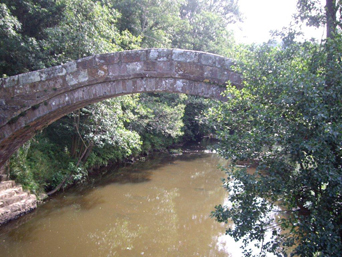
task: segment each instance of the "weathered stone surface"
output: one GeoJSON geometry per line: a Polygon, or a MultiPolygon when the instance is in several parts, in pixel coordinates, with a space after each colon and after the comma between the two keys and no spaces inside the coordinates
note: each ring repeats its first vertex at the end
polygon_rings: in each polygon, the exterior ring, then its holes
{"type": "Polygon", "coordinates": [[[199,52],[194,51],[190,51],[184,50],[177,49],[173,50],[172,59],[175,61],[184,62],[191,63],[189,62],[195,63],[199,62],[198,61],[199,52]]]}
{"type": "Polygon", "coordinates": [[[19,76],[17,75],[15,76],[13,76],[8,78],[2,79],[2,81],[0,85],[2,85],[0,86],[6,88],[11,87],[17,85],[19,80],[19,76]]]}
{"type": "Polygon", "coordinates": [[[151,60],[161,62],[170,60],[172,55],[172,49],[151,49],[149,52],[148,56],[149,60],[151,60]]]}
{"type": "Polygon", "coordinates": [[[104,64],[108,65],[117,63],[121,62],[121,56],[119,52],[115,52],[117,53],[112,53],[96,55],[95,57],[96,63],[97,65],[104,64]]]}
{"type": "Polygon", "coordinates": [[[126,94],[146,92],[161,92],[184,93],[223,100],[227,100],[221,94],[227,81],[237,86],[241,85],[241,76],[230,69],[234,61],[220,56],[202,52],[174,49],[145,49],[104,54],[87,57],[58,66],[42,70],[26,73],[0,80],[0,168],[17,149],[37,132],[61,117],[73,111],[89,104],[108,98],[126,94]]]}
{"type": "Polygon", "coordinates": [[[127,51],[121,52],[122,60],[123,63],[128,63],[137,62],[146,61],[146,57],[147,51],[145,50],[133,50],[131,51],[127,51]]]}

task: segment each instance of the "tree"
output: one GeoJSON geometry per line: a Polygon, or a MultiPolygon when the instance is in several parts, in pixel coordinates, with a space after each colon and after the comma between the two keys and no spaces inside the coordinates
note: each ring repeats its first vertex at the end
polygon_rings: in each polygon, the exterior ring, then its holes
{"type": "Polygon", "coordinates": [[[0,70],[0,76],[13,75],[31,70],[43,68],[45,67],[41,59],[44,55],[38,40],[43,38],[43,31],[49,26],[53,26],[57,24],[61,16],[60,13],[63,9],[63,5],[61,5],[57,2],[53,1],[6,1],[1,2],[0,10],[1,14],[0,15],[0,55],[1,59],[0,70]]]}
{"type": "Polygon", "coordinates": [[[192,96],[188,96],[185,102],[186,106],[184,112],[183,121],[184,125],[183,129],[184,133],[183,140],[188,141],[197,141],[201,140],[205,136],[209,136],[207,135],[215,134],[215,129],[209,121],[207,117],[207,114],[210,109],[215,108],[218,104],[217,100],[209,99],[205,99],[201,97],[192,96]]]}
{"type": "Polygon", "coordinates": [[[130,118],[126,123],[126,127],[130,130],[136,131],[141,137],[143,143],[142,148],[143,152],[147,153],[153,150],[162,150],[179,141],[183,134],[182,128],[184,124],[182,119],[184,114],[185,107],[184,102],[187,97],[186,95],[168,94],[159,94],[152,93],[148,94],[141,94],[136,98],[137,104],[124,107],[126,114],[130,118]]]}
{"type": "Polygon", "coordinates": [[[1,59],[0,64],[0,75],[6,74],[10,74],[19,68],[12,66],[12,69],[6,69],[7,64],[16,54],[18,50],[14,51],[12,48],[11,55],[7,52],[9,47],[14,45],[16,49],[20,46],[21,38],[18,32],[21,26],[20,22],[12,15],[5,4],[0,4],[0,38],[3,38],[0,42],[0,55],[1,59]]]}
{"type": "Polygon", "coordinates": [[[136,48],[139,44],[140,39],[132,36],[128,31],[123,31],[121,34],[116,25],[118,19],[121,15],[110,5],[105,5],[98,1],[86,0],[88,1],[72,0],[64,0],[65,4],[65,9],[64,14],[58,25],[45,29],[46,36],[41,43],[45,51],[49,66],[65,62],[71,60],[76,60],[86,56],[102,53],[113,52],[122,50],[122,45],[129,49],[136,48]]]}
{"type": "Polygon", "coordinates": [[[229,25],[241,20],[237,2],[233,0],[227,1],[217,0],[211,1],[187,0],[181,5],[180,12],[180,16],[182,20],[181,26],[179,27],[177,32],[172,39],[172,46],[185,49],[190,49],[194,50],[207,51],[219,54],[226,54],[225,50],[231,48],[233,41],[232,35],[229,29],[229,25]]]}
{"type": "Polygon", "coordinates": [[[20,33],[25,36],[38,39],[38,40],[44,38],[44,30],[47,28],[52,27],[59,23],[63,16],[65,8],[65,1],[39,0],[27,0],[19,1],[3,0],[2,2],[8,7],[11,12],[18,20],[21,24],[20,33]]]}
{"type": "Polygon", "coordinates": [[[86,178],[91,170],[104,166],[111,162],[119,162],[126,158],[137,155],[141,152],[141,138],[137,132],[126,129],[125,123],[133,118],[127,115],[121,106],[130,104],[135,105],[131,96],[122,96],[117,98],[112,99],[88,106],[76,112],[70,114],[62,118],[49,126],[22,148],[12,157],[11,164],[11,171],[12,177],[18,180],[25,187],[36,193],[42,192],[44,187],[51,194],[56,192],[66,184],[82,182],[86,178]]]}
{"type": "Polygon", "coordinates": [[[5,0],[1,5],[0,40],[0,54],[1,58],[0,69],[0,76],[13,75],[29,71],[45,68],[63,63],[71,60],[75,60],[85,56],[108,52],[118,51],[124,49],[131,49],[138,48],[140,44],[140,37],[135,37],[128,31],[120,31],[117,27],[117,22],[121,14],[116,11],[111,4],[103,3],[103,1],[91,0],[82,1],[76,0],[34,0],[12,1],[5,0]]]}
{"type": "Polygon", "coordinates": [[[228,47],[233,40],[228,26],[233,23],[240,20],[240,15],[236,0],[223,1],[221,0],[205,1],[197,0],[179,0],[175,1],[165,0],[112,0],[114,8],[118,10],[122,15],[119,20],[119,25],[120,31],[128,30],[134,35],[142,38],[142,47],[170,47],[223,53],[222,49],[228,47]]]}
{"type": "Polygon", "coordinates": [[[141,46],[145,48],[152,47],[170,47],[171,39],[173,34],[177,33],[177,29],[181,21],[179,17],[179,9],[184,0],[113,0],[113,8],[117,9],[122,14],[119,20],[119,27],[120,31],[128,30],[134,35],[142,39],[141,46]]]}
{"type": "Polygon", "coordinates": [[[342,23],[340,19],[341,13],[341,1],[337,0],[325,0],[325,7],[321,1],[309,0],[301,0],[297,2],[298,12],[297,19],[300,19],[302,21],[306,21],[307,25],[317,27],[326,26],[327,38],[333,38],[338,31],[336,29],[342,30],[342,23]]]}
{"type": "MultiPolygon", "coordinates": [[[[227,170],[228,178],[224,185],[229,192],[230,207],[219,205],[212,214],[220,223],[232,218],[236,227],[227,229],[227,233],[237,239],[243,239],[246,244],[256,240],[261,250],[261,256],[266,256],[266,252],[272,252],[279,256],[289,253],[300,256],[340,256],[342,249],[342,126],[341,111],[342,83],[341,68],[342,45],[340,29],[336,26],[334,32],[327,39],[324,46],[307,42],[301,43],[289,42],[281,48],[268,46],[251,47],[239,56],[245,55],[238,68],[244,78],[243,89],[228,86],[227,93],[233,96],[231,100],[221,106],[220,110],[211,114],[218,120],[216,124],[219,129],[222,141],[219,151],[226,158],[231,159],[231,165],[227,170]],[[252,174],[238,165],[242,163],[247,166],[253,163],[257,168],[252,174]],[[282,218],[276,218],[282,212],[282,218]]],[[[301,11],[300,15],[307,18],[312,14],[311,10],[319,10],[316,1],[299,1],[299,7],[303,6],[310,7],[309,12],[301,11]]],[[[253,255],[245,244],[245,256],[253,255]]],[[[331,16],[315,15],[317,21],[331,16]]],[[[335,11],[342,7],[333,0],[335,11]]]]}

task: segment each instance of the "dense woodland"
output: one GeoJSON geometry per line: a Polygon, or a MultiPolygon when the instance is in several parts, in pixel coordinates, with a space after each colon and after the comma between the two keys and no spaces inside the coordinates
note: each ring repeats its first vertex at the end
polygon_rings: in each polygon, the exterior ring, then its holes
{"type": "Polygon", "coordinates": [[[236,226],[227,229],[226,233],[245,242],[245,256],[252,256],[248,243],[254,240],[260,248],[260,256],[267,256],[268,251],[280,256],[286,256],[289,251],[298,256],[341,256],[342,248],[342,71],[341,0],[316,1],[312,0],[298,0],[298,13],[292,22],[296,25],[273,33],[278,39],[262,45],[237,45],[230,30],[231,24],[241,21],[237,0],[25,0],[18,1],[2,0],[0,6],[0,76],[4,77],[51,66],[94,54],[142,48],[162,47],[201,50],[227,56],[236,60],[235,69],[244,76],[244,88],[239,89],[227,84],[227,93],[235,96],[226,104],[185,95],[161,94],[147,94],[127,95],[88,106],[64,117],[51,125],[23,146],[12,158],[10,164],[11,176],[35,193],[58,189],[68,184],[79,183],[86,179],[89,173],[109,164],[136,159],[157,150],[166,150],[188,140],[196,140],[213,132],[221,139],[218,151],[223,157],[231,160],[231,165],[226,170],[228,179],[223,183],[229,192],[230,207],[218,205],[212,214],[220,223],[232,219],[236,226]],[[311,26],[326,26],[327,36],[322,42],[298,40],[301,34],[300,25],[305,23],[311,26]],[[254,174],[248,173],[240,164],[253,163],[257,168],[254,174]],[[269,212],[283,214],[284,219],[277,219],[269,212]]]}

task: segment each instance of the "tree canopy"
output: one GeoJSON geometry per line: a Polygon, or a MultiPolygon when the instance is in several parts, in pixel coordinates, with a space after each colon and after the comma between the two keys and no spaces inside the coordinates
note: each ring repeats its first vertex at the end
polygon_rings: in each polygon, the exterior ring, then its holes
{"type": "Polygon", "coordinates": [[[253,256],[248,244],[255,242],[261,249],[260,256],[267,256],[268,251],[278,256],[340,256],[342,251],[342,140],[341,99],[342,95],[341,58],[342,51],[341,30],[339,26],[339,15],[341,8],[340,2],[327,0],[325,8],[320,7],[319,1],[298,1],[299,17],[316,26],[326,24],[328,33],[326,40],[320,44],[309,42],[286,41],[282,46],[275,47],[269,45],[253,46],[242,49],[236,69],[242,73],[244,78],[243,88],[239,89],[228,85],[227,94],[232,95],[231,100],[212,112],[211,116],[219,132],[221,140],[219,151],[225,157],[231,160],[231,165],[227,170],[228,178],[224,184],[229,192],[230,206],[218,205],[212,214],[219,222],[226,222],[229,218],[234,221],[235,227],[227,229],[227,233],[237,240],[242,239],[245,243],[245,256],[253,256]],[[257,166],[254,173],[240,166],[257,166]],[[333,16],[335,20],[329,22],[333,16]]]}

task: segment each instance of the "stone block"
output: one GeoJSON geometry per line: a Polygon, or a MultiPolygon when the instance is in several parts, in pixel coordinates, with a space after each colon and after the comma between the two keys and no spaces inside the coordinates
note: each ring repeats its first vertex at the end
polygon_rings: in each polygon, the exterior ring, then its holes
{"type": "Polygon", "coordinates": [[[19,75],[19,84],[21,85],[28,84],[40,81],[40,75],[39,71],[32,71],[34,72],[30,72],[22,74],[19,75]]]}
{"type": "Polygon", "coordinates": [[[118,81],[118,82],[114,84],[115,92],[117,94],[122,94],[123,90],[122,89],[122,81],[118,81]]]}
{"type": "Polygon", "coordinates": [[[146,50],[134,50],[130,51],[125,51],[121,53],[122,55],[122,62],[125,63],[139,62],[147,60],[146,59],[146,50]]]}
{"type": "Polygon", "coordinates": [[[100,54],[95,56],[95,58],[97,65],[105,65],[116,64],[120,62],[121,62],[121,54],[120,52],[116,52],[114,53],[100,54]]]}
{"type": "Polygon", "coordinates": [[[62,66],[66,71],[66,73],[72,73],[76,71],[77,71],[77,63],[75,61],[71,61],[67,63],[62,65],[62,66]]]}
{"type": "Polygon", "coordinates": [[[229,79],[232,83],[232,84],[236,85],[240,85],[241,87],[242,83],[242,75],[234,72],[229,72],[229,79]]]}
{"type": "Polygon", "coordinates": [[[156,61],[161,62],[170,60],[170,59],[172,55],[172,50],[170,49],[151,49],[148,54],[148,59],[152,61],[156,61]]]}
{"type": "Polygon", "coordinates": [[[91,57],[86,57],[78,60],[76,61],[77,65],[77,68],[80,69],[80,68],[83,69],[93,68],[97,66],[96,57],[97,56],[89,56],[91,57]]]}
{"type": "Polygon", "coordinates": [[[179,75],[183,75],[183,76],[195,79],[203,80],[205,75],[203,68],[207,68],[195,63],[183,63],[179,62],[181,63],[177,63],[175,67],[175,73],[179,75]]]}
{"type": "Polygon", "coordinates": [[[123,81],[122,82],[122,93],[131,93],[133,88],[133,85],[132,80],[125,80],[123,81]]]}
{"type": "Polygon", "coordinates": [[[166,62],[157,62],[157,65],[156,70],[158,73],[162,75],[167,73],[169,74],[173,74],[175,71],[175,63],[173,61],[170,61],[166,62]]]}
{"type": "Polygon", "coordinates": [[[172,58],[174,61],[185,62],[198,62],[198,58],[199,52],[184,50],[174,49],[173,51],[172,58]]]}
{"type": "Polygon", "coordinates": [[[121,67],[121,65],[119,64],[112,64],[114,65],[109,65],[108,68],[108,75],[111,76],[117,76],[122,74],[121,67]]]}
{"type": "Polygon", "coordinates": [[[45,69],[40,71],[40,75],[41,81],[49,80],[59,76],[64,76],[66,74],[66,70],[63,66],[59,65],[61,66],[57,66],[45,69]]]}
{"type": "Polygon", "coordinates": [[[11,77],[0,79],[1,83],[0,85],[5,88],[12,87],[18,84],[19,82],[19,77],[20,76],[16,75],[11,77]]]}
{"type": "Polygon", "coordinates": [[[233,68],[231,67],[235,65],[235,61],[231,59],[222,58],[220,63],[220,67],[223,69],[230,70],[233,68]]]}
{"type": "Polygon", "coordinates": [[[221,83],[225,83],[224,84],[229,80],[230,71],[220,69],[218,72],[218,78],[220,79],[221,83]]]}
{"type": "Polygon", "coordinates": [[[143,68],[144,66],[142,62],[133,62],[131,63],[124,64],[121,66],[126,66],[126,74],[128,75],[132,75],[136,73],[139,73],[143,71],[143,68]]]}
{"type": "Polygon", "coordinates": [[[143,70],[146,71],[156,71],[157,69],[157,65],[158,63],[154,61],[146,61],[144,62],[143,63],[143,70]]]}
{"type": "Polygon", "coordinates": [[[69,74],[66,75],[66,79],[67,85],[71,86],[75,85],[79,83],[85,82],[87,81],[89,77],[88,76],[88,71],[86,70],[77,70],[76,72],[69,74]]]}
{"type": "Polygon", "coordinates": [[[184,80],[176,80],[176,82],[175,82],[173,87],[175,92],[182,93],[183,91],[183,89],[186,85],[186,81],[184,80]]]}
{"type": "Polygon", "coordinates": [[[108,67],[105,65],[101,65],[95,68],[90,68],[86,70],[88,70],[89,80],[96,80],[102,78],[106,78],[104,77],[108,76],[108,67]]]}
{"type": "Polygon", "coordinates": [[[219,72],[218,68],[214,67],[206,66],[208,67],[204,67],[204,77],[211,81],[217,81],[219,78],[219,72]]]}
{"type": "Polygon", "coordinates": [[[220,56],[213,55],[209,55],[205,53],[201,53],[203,54],[200,54],[199,59],[199,63],[203,65],[210,66],[216,66],[216,68],[218,63],[219,57],[220,56]]]}

